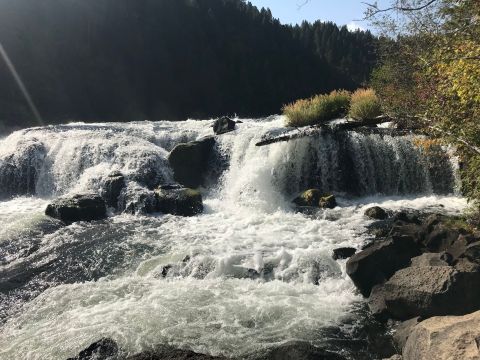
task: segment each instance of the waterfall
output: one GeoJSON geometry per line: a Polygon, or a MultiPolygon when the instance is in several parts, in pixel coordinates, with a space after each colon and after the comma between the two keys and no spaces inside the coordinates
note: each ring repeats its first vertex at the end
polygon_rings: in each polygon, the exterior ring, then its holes
{"type": "MultiPolygon", "coordinates": [[[[0,359],[66,359],[103,337],[112,338],[131,355],[164,344],[236,358],[260,359],[266,350],[290,341],[302,341],[328,348],[328,334],[343,334],[354,342],[354,347],[341,349],[354,359],[364,341],[346,333],[359,318],[351,311],[361,299],[345,272],[345,260],[333,260],[331,254],[338,247],[362,247],[370,236],[365,229],[372,221],[363,215],[366,208],[377,204],[392,212],[407,209],[458,214],[466,207],[466,200],[454,195],[456,180],[455,159],[442,147],[427,147],[423,138],[411,135],[396,136],[380,131],[324,131],[312,136],[261,147],[255,145],[264,137],[284,131],[283,118],[277,116],[259,120],[246,119],[232,132],[216,137],[208,174],[212,175],[201,190],[205,209],[203,214],[191,217],[156,214],[117,213],[101,221],[79,222],[66,226],[44,215],[46,206],[53,197],[87,191],[99,193],[111,174],[121,172],[127,182],[121,198],[146,200],[157,184],[172,184],[174,178],[167,158],[174,145],[213,135],[212,121],[148,122],[104,124],[75,124],[40,127],[15,132],[0,141],[0,359]],[[311,187],[336,194],[339,207],[305,213],[296,211],[290,201],[300,192],[311,187]]],[[[368,345],[360,349],[370,357],[368,345]]]]}
{"type": "MultiPolygon", "coordinates": [[[[277,206],[297,193],[308,188],[318,188],[325,192],[357,196],[377,194],[390,195],[415,194],[448,194],[454,191],[455,173],[451,158],[445,150],[427,151],[416,143],[417,136],[397,136],[363,133],[352,131],[326,131],[317,135],[262,147],[254,146],[264,134],[281,129],[282,117],[274,117],[259,121],[244,121],[237,131],[217,138],[220,155],[229,160],[221,180],[222,196],[232,201],[246,202],[264,199],[273,206],[277,206]]],[[[153,122],[118,124],[76,124],[29,129],[16,132],[0,142],[0,194],[4,196],[33,195],[48,197],[79,191],[98,191],[106,177],[114,171],[121,171],[132,181],[148,187],[173,182],[172,173],[167,160],[169,151],[178,143],[191,141],[211,133],[211,121],[188,121],[184,122],[153,122]]]]}

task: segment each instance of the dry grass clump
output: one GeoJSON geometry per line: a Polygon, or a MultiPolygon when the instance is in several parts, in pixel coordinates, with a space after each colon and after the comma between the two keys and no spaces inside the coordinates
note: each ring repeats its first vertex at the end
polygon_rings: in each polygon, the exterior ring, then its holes
{"type": "Polygon", "coordinates": [[[333,91],[329,94],[317,95],[307,99],[302,99],[283,107],[283,113],[286,117],[286,126],[297,127],[320,124],[321,123],[344,116],[347,112],[349,107],[351,94],[348,91],[342,90],[333,91]]]}
{"type": "Polygon", "coordinates": [[[380,101],[373,89],[357,89],[351,96],[351,100],[349,113],[349,117],[355,120],[371,120],[381,115],[381,106],[380,101]]]}

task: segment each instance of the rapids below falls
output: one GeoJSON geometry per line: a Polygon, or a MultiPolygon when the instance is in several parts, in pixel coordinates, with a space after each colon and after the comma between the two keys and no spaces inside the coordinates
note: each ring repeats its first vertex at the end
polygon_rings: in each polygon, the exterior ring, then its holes
{"type": "Polygon", "coordinates": [[[331,132],[260,147],[254,145],[267,134],[274,134],[282,129],[283,117],[273,116],[265,119],[242,119],[235,131],[216,137],[216,159],[208,185],[201,189],[205,207],[204,214],[192,217],[116,213],[110,212],[108,219],[89,223],[81,222],[47,231],[39,230],[39,224],[45,222],[44,211],[50,200],[61,195],[85,192],[99,192],[107,176],[119,170],[129,179],[122,196],[134,198],[146,190],[141,180],[143,175],[154,176],[159,184],[175,183],[167,158],[174,145],[213,134],[212,121],[106,123],[90,124],[76,123],[27,129],[15,132],[0,140],[0,359],[67,359],[103,337],[113,338],[120,347],[133,354],[164,344],[203,353],[239,358],[260,358],[265,351],[292,341],[305,341],[340,353],[350,358],[376,358],[369,353],[360,329],[365,321],[364,302],[345,272],[346,260],[332,260],[332,250],[339,247],[361,247],[370,239],[365,227],[373,222],[364,216],[365,209],[376,204],[390,210],[413,209],[455,214],[466,208],[466,201],[458,193],[458,164],[447,148],[436,156],[428,155],[413,135],[392,136],[387,134],[349,131],[331,132]],[[336,194],[339,207],[305,213],[296,211],[291,201],[298,193],[312,187],[336,194]],[[172,265],[166,277],[161,275],[165,265],[172,265]]]}

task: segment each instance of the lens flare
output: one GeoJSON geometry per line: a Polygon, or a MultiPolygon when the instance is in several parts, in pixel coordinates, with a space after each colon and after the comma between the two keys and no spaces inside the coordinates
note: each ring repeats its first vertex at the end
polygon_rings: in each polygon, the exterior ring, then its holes
{"type": "Polygon", "coordinates": [[[12,75],[29,106],[35,119],[40,126],[45,125],[43,120],[28,91],[16,69],[9,57],[2,44],[0,42],[0,54],[12,75]]]}

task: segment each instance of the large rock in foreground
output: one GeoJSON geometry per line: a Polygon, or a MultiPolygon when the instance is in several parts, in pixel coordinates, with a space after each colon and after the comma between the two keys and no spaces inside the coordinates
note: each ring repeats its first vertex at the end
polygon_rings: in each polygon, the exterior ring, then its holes
{"type": "Polygon", "coordinates": [[[171,152],[168,159],[171,167],[173,169],[175,181],[187,187],[196,188],[203,185],[205,175],[208,169],[208,165],[211,158],[215,143],[215,139],[212,137],[208,137],[201,140],[186,143],[178,144],[171,152]]]}
{"type": "MultiPolygon", "coordinates": [[[[424,321],[415,326],[410,334],[403,350],[403,360],[476,360],[480,359],[479,343],[480,341],[480,312],[476,312],[471,314],[459,317],[455,316],[438,317],[434,317],[424,321]]],[[[461,297],[462,293],[457,295],[461,297]]]]}
{"type": "Polygon", "coordinates": [[[91,221],[103,219],[107,217],[105,201],[100,196],[92,194],[78,194],[71,197],[66,197],[58,198],[48,205],[45,214],[52,217],[60,220],[67,224],[79,221],[91,221]]]}
{"type": "Polygon", "coordinates": [[[192,189],[173,186],[165,186],[155,190],[157,210],[165,214],[168,214],[184,216],[192,216],[203,212],[203,202],[201,192],[192,189]]]}
{"type": "Polygon", "coordinates": [[[346,269],[348,274],[363,296],[368,297],[373,287],[386,281],[398,270],[410,265],[410,259],[420,254],[420,250],[413,237],[406,236],[394,236],[387,240],[373,244],[362,251],[354,255],[348,260],[346,269]]]}
{"type": "Polygon", "coordinates": [[[414,266],[399,270],[384,284],[375,287],[372,291],[369,302],[370,308],[374,314],[382,314],[386,313],[395,318],[405,320],[418,316],[424,318],[447,315],[463,315],[480,309],[480,273],[477,265],[465,261],[454,266],[414,266]]]}

